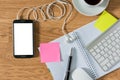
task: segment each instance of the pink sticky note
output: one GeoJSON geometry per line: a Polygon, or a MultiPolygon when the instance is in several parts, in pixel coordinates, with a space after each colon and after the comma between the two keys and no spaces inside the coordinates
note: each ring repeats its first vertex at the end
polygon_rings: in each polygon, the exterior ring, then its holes
{"type": "Polygon", "coordinates": [[[57,43],[41,43],[40,46],[40,52],[41,62],[59,62],[60,60],[60,50],[59,43],[55,42],[57,43]]]}

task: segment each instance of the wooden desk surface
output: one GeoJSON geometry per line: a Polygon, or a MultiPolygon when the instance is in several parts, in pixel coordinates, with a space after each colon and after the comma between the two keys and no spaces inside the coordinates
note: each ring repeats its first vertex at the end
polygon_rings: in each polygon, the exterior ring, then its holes
{"type": "MultiPolygon", "coordinates": [[[[47,69],[45,64],[40,63],[39,54],[37,50],[36,51],[36,57],[29,59],[15,59],[13,56],[13,52],[12,37],[12,22],[16,17],[17,12],[20,8],[25,7],[36,6],[51,2],[54,0],[0,0],[0,80],[53,80],[51,76],[51,75],[47,69]]],[[[63,19],[57,21],[56,22],[48,21],[40,23],[39,26],[36,26],[36,34],[35,32],[36,38],[35,38],[37,46],[39,46],[39,43],[42,42],[48,42],[57,38],[63,35],[61,31],[61,26],[63,22],[63,19]]],[[[98,16],[90,17],[85,16],[80,14],[74,9],[72,19],[67,26],[67,29],[69,32],[80,27],[81,26],[86,24],[98,18],[98,16]]],[[[120,0],[110,0],[110,3],[107,9],[109,12],[118,18],[120,18],[120,0]]],[[[120,80],[120,69],[119,69],[105,76],[98,80],[120,80]]]]}

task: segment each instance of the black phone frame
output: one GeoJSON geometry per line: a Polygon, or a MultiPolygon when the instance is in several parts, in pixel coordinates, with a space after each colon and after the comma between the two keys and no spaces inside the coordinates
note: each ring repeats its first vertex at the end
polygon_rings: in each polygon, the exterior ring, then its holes
{"type": "Polygon", "coordinates": [[[13,56],[16,58],[30,58],[34,57],[34,51],[35,53],[34,48],[34,21],[32,20],[14,20],[13,23],[13,56]],[[15,39],[14,41],[14,23],[32,23],[33,25],[32,26],[33,30],[32,28],[33,38],[33,55],[15,55],[14,46],[15,46],[14,43],[15,39]]]}

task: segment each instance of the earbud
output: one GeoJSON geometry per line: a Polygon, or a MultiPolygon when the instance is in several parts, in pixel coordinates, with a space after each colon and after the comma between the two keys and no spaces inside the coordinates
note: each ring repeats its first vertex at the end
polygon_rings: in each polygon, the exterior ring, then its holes
{"type": "Polygon", "coordinates": [[[66,42],[69,43],[73,42],[76,38],[77,37],[72,37],[68,34],[65,35],[66,39],[66,42]]]}

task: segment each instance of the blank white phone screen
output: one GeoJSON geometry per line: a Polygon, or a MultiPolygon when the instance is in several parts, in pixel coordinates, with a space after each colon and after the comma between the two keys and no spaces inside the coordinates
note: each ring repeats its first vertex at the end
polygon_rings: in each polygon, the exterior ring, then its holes
{"type": "Polygon", "coordinates": [[[14,55],[33,55],[33,23],[14,23],[14,55]]]}

